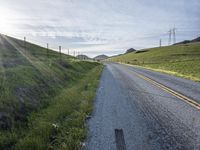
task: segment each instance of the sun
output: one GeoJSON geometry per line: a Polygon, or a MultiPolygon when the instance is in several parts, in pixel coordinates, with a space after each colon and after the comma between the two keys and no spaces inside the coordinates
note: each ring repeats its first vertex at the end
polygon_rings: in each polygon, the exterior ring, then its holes
{"type": "Polygon", "coordinates": [[[2,9],[0,5],[0,33],[4,34],[8,34],[13,32],[14,27],[13,25],[15,17],[13,12],[8,9],[3,8],[2,9]]]}

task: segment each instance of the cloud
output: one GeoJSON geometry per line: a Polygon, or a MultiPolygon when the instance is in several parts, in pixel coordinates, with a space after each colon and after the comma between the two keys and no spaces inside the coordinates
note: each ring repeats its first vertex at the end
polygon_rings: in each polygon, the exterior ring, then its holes
{"type": "Polygon", "coordinates": [[[186,0],[160,0],[155,2],[155,0],[96,0],[87,0],[87,2],[82,0],[59,0],[55,1],[43,0],[36,0],[32,1],[22,0],[0,0],[0,18],[3,18],[0,23],[0,31],[12,35],[21,37],[25,36],[29,39],[38,43],[50,43],[56,47],[62,45],[73,50],[73,49],[77,49],[80,51],[92,51],[96,52],[108,50],[112,52],[130,47],[141,48],[157,46],[160,38],[162,38],[165,43],[167,40],[167,31],[174,26],[178,28],[177,33],[177,39],[180,40],[189,39],[197,36],[200,31],[199,27],[200,25],[200,9],[200,0],[192,0],[189,2],[186,0]],[[10,14],[5,17],[5,14],[10,14]]]}

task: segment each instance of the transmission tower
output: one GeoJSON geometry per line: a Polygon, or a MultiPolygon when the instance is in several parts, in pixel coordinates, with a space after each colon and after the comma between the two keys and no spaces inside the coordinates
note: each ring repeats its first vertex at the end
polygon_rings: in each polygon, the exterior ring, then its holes
{"type": "Polygon", "coordinates": [[[162,45],[162,39],[160,39],[159,44],[161,48],[162,45]]]}
{"type": "Polygon", "coordinates": [[[176,42],[176,28],[174,28],[172,29],[173,35],[173,44],[177,43],[176,42]]]}
{"type": "Polygon", "coordinates": [[[172,34],[172,30],[171,28],[168,32],[169,34],[168,45],[171,45],[171,38],[172,34]]]}

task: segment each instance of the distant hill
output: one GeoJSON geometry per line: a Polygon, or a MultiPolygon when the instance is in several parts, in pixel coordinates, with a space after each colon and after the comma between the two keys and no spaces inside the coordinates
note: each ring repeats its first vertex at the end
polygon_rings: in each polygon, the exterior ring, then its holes
{"type": "Polygon", "coordinates": [[[192,40],[185,40],[181,42],[176,43],[173,45],[185,44],[197,42],[200,42],[200,37],[199,37],[197,38],[196,38],[192,40]]]}
{"type": "Polygon", "coordinates": [[[200,37],[197,38],[192,40],[191,42],[200,42],[200,37]]]}
{"type": "Polygon", "coordinates": [[[85,60],[92,59],[90,58],[86,55],[79,55],[76,57],[82,60],[85,60]]]}
{"type": "Polygon", "coordinates": [[[137,51],[133,48],[128,49],[125,53],[125,54],[137,51]]]}
{"type": "Polygon", "coordinates": [[[108,56],[104,55],[99,55],[93,58],[98,61],[99,61],[109,58],[108,56]]]}

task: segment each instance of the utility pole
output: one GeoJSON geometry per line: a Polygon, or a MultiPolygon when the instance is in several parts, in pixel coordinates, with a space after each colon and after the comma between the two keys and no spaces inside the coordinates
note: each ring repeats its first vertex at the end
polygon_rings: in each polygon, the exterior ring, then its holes
{"type": "Polygon", "coordinates": [[[75,50],[74,52],[74,58],[75,56],[75,50]]]}
{"type": "Polygon", "coordinates": [[[160,46],[161,48],[162,46],[162,40],[161,38],[159,42],[160,46]]]}
{"type": "Polygon", "coordinates": [[[47,59],[49,56],[49,46],[47,42],[47,59]]]}
{"type": "Polygon", "coordinates": [[[69,48],[68,50],[68,56],[69,54],[69,48]]]}
{"type": "Polygon", "coordinates": [[[171,38],[172,30],[170,28],[169,33],[168,45],[171,45],[171,38]]]}
{"type": "Polygon", "coordinates": [[[62,61],[61,58],[61,46],[59,46],[59,55],[60,63],[62,61]]]}

